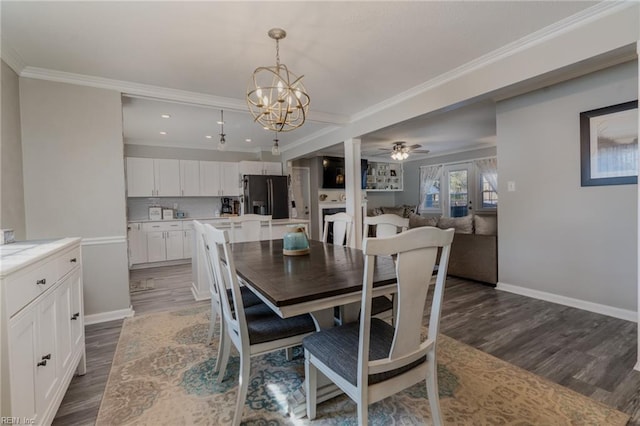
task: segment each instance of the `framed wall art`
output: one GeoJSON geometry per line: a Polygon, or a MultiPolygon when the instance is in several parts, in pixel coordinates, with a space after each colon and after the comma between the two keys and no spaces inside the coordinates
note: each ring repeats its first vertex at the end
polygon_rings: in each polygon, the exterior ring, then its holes
{"type": "Polygon", "coordinates": [[[636,100],[580,113],[581,159],[581,186],[587,186],[633,184],[637,184],[638,166],[638,104],[636,100]]]}

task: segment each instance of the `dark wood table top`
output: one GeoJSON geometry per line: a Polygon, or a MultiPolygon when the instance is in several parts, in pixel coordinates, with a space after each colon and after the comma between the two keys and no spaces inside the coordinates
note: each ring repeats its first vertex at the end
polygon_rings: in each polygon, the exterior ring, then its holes
{"type": "MultiPolygon", "coordinates": [[[[258,292],[274,306],[278,308],[361,292],[364,268],[364,256],[362,250],[310,240],[310,254],[301,256],[285,256],[282,252],[282,240],[236,243],[232,246],[237,275],[254,290],[258,292]]],[[[374,287],[385,286],[396,282],[395,267],[391,257],[378,257],[375,262],[374,287]]]]}

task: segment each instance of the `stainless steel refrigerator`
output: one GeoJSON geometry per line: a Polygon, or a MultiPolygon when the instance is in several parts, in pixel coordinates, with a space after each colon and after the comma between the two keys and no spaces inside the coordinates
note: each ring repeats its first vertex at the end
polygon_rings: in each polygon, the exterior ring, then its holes
{"type": "Polygon", "coordinates": [[[273,219],[289,218],[288,199],[288,180],[287,176],[258,175],[244,175],[243,185],[244,189],[244,214],[251,213],[266,215],[272,215],[273,219]]]}

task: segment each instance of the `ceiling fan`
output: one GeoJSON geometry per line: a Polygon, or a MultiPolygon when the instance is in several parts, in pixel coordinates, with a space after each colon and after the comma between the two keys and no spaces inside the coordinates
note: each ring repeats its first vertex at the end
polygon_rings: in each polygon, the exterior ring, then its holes
{"type": "Polygon", "coordinates": [[[410,145],[406,145],[406,142],[402,141],[398,141],[394,142],[391,148],[380,148],[380,149],[391,153],[391,158],[395,160],[403,160],[407,159],[410,153],[419,153],[426,154],[431,151],[424,149],[418,149],[422,146],[418,144],[410,145]]]}

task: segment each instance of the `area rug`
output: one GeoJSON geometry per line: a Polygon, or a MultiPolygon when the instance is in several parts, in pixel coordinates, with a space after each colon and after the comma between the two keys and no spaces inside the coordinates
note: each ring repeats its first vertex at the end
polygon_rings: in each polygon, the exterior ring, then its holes
{"type": "MultiPolygon", "coordinates": [[[[216,357],[216,343],[206,345],[209,307],[194,308],[137,317],[125,320],[97,420],[96,425],[222,425],[230,423],[235,405],[239,360],[236,354],[231,360],[223,384],[216,384],[217,375],[212,372],[216,357]]],[[[438,372],[442,412],[447,425],[625,425],[629,416],[445,336],[441,335],[438,348],[438,372]]],[[[287,416],[286,398],[302,385],[304,376],[304,359],[301,350],[295,350],[293,361],[286,361],[284,350],[252,359],[250,384],[242,418],[244,425],[356,425],[356,405],[344,396],[319,404],[317,420],[297,419],[287,416]]],[[[425,385],[418,384],[399,394],[369,406],[369,422],[374,425],[432,425],[425,385]]]]}

